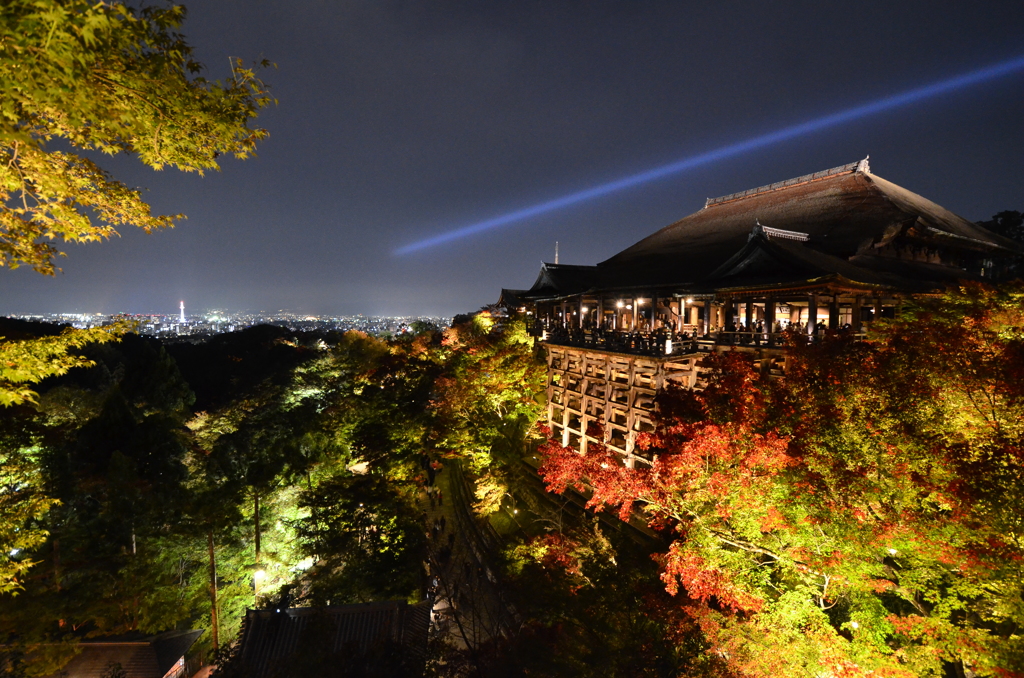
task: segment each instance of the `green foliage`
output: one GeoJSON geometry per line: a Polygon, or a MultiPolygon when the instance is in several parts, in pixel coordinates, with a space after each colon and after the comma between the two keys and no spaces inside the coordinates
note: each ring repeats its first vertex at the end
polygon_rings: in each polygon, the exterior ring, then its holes
{"type": "Polygon", "coordinates": [[[46,144],[58,138],[78,150],[135,154],[144,164],[159,170],[168,165],[187,172],[217,169],[217,155],[229,153],[243,159],[253,153],[256,141],[266,136],[266,131],[248,127],[258,110],[272,101],[254,71],[233,60],[231,79],[213,82],[198,75],[204,67],[192,58],[192,49],[177,32],[186,14],[182,6],[132,8],[122,3],[81,0],[13,0],[5,4],[0,19],[0,89],[5,93],[0,112],[0,265],[13,268],[28,264],[41,273],[54,274],[53,258],[60,254],[51,241],[90,242],[114,236],[118,225],[136,224],[147,231],[170,226],[176,217],[151,215],[139,192],[115,180],[90,159],[66,151],[46,149],[46,144]]]}
{"type": "Polygon", "coordinates": [[[22,589],[21,579],[37,562],[29,555],[45,541],[48,533],[40,524],[47,511],[57,503],[57,499],[47,496],[40,485],[33,456],[39,452],[30,448],[15,448],[8,438],[0,449],[0,595],[14,593],[22,589]]]}
{"type": "Polygon", "coordinates": [[[444,331],[440,355],[445,370],[434,382],[435,391],[431,408],[435,416],[431,442],[438,450],[467,459],[470,470],[480,478],[477,509],[484,514],[495,511],[508,490],[511,475],[518,467],[541,411],[545,368],[532,349],[533,343],[523,318],[510,318],[498,323],[485,311],[444,331]]]}
{"type": "MultiPolygon", "coordinates": [[[[202,68],[177,30],[186,15],[182,6],[132,8],[122,3],[81,0],[11,0],[0,11],[0,175],[0,266],[11,268],[28,265],[44,275],[55,273],[54,256],[63,255],[52,242],[92,242],[116,235],[116,226],[132,223],[148,231],[172,225],[174,216],[153,216],[139,192],[115,180],[90,159],[67,150],[133,153],[154,170],[169,166],[185,171],[216,169],[218,154],[248,157],[266,131],[248,127],[258,110],[272,101],[254,71],[233,61],[231,79],[212,82],[198,75],[202,68]]],[[[0,405],[7,407],[39,400],[31,385],[93,364],[80,350],[124,335],[130,325],[119,323],[109,327],[64,331],[61,335],[27,338],[0,337],[0,405]]],[[[28,480],[36,458],[19,449],[0,450],[3,490],[0,512],[5,549],[0,564],[0,593],[17,586],[16,578],[32,561],[26,556],[5,555],[38,545],[46,531],[35,526],[57,499],[43,495],[28,480]]],[[[156,430],[148,424],[142,428],[122,406],[119,420],[133,424],[116,442],[132,449],[118,452],[121,481],[135,486],[134,474],[148,475],[154,461],[166,458],[166,446],[143,438],[156,430]]],[[[55,397],[50,413],[68,424],[84,412],[71,396],[60,406],[55,397]]],[[[155,389],[171,381],[170,375],[152,374],[145,377],[155,389]]],[[[149,399],[149,413],[167,411],[169,403],[149,399]]],[[[116,397],[105,405],[107,420],[117,420],[116,397]]],[[[163,394],[180,400],[184,394],[163,394]]]]}
{"type": "Polygon", "coordinates": [[[545,503],[535,521],[524,523],[524,531],[512,536],[506,552],[504,594],[512,600],[521,619],[521,628],[507,637],[494,640],[481,649],[481,674],[491,676],[697,676],[719,676],[722,663],[704,655],[705,647],[693,623],[675,614],[671,597],[658,585],[656,567],[643,549],[620,533],[602,528],[597,520],[581,515],[567,515],[545,503]]]}
{"type": "Polygon", "coordinates": [[[113,325],[82,330],[66,329],[59,335],[6,341],[0,335],[0,405],[7,407],[28,402],[35,403],[38,395],[28,386],[49,377],[64,375],[70,370],[79,367],[88,367],[93,364],[89,359],[72,351],[94,343],[103,343],[115,341],[129,329],[128,325],[120,323],[113,325]]]}
{"type": "MultiPolygon", "coordinates": [[[[172,628],[212,626],[209,539],[213,538],[220,643],[233,637],[247,607],[422,597],[425,537],[416,495],[422,481],[424,453],[441,451],[474,458],[480,477],[493,484],[495,506],[500,504],[536,417],[540,367],[517,323],[504,325],[475,323],[443,343],[442,332],[431,329],[385,342],[359,333],[302,336],[276,328],[261,328],[216,338],[205,344],[161,346],[158,342],[127,334],[120,343],[82,347],[79,356],[93,365],[41,383],[35,408],[24,405],[3,410],[0,450],[28,470],[12,465],[9,473],[20,494],[6,494],[20,526],[9,535],[21,540],[16,576],[19,596],[0,596],[0,636],[20,653],[73,645],[81,638],[131,632],[154,633],[172,628]]],[[[54,670],[69,657],[63,655],[47,665],[54,670]]]]}
{"type": "Polygon", "coordinates": [[[312,584],[311,599],[318,604],[342,604],[392,598],[413,598],[420,585],[419,565],[425,558],[424,526],[419,521],[413,497],[403,496],[401,489],[375,474],[361,475],[342,475],[324,479],[321,483],[303,493],[299,505],[309,510],[308,516],[298,521],[296,528],[305,553],[316,562],[315,570],[310,573],[312,584]]]}

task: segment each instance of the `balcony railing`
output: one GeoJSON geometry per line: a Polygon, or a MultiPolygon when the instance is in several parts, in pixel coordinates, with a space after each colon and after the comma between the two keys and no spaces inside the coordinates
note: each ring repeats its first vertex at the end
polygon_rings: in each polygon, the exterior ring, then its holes
{"type": "MultiPolygon", "coordinates": [[[[792,341],[790,332],[759,332],[739,331],[733,332],[721,331],[702,336],[691,334],[673,334],[664,329],[649,333],[571,328],[553,328],[545,331],[542,327],[534,333],[547,343],[638,355],[658,357],[713,351],[716,346],[732,346],[752,348],[780,348],[792,341]]],[[[809,336],[810,341],[814,342],[824,335],[823,330],[809,336]]],[[[865,336],[858,332],[857,337],[865,336]]]]}
{"type": "Polygon", "coordinates": [[[569,330],[558,328],[540,334],[547,343],[638,355],[657,357],[672,355],[680,355],[712,350],[713,341],[695,338],[691,335],[677,335],[673,336],[666,332],[647,333],[573,329],[569,330]]]}

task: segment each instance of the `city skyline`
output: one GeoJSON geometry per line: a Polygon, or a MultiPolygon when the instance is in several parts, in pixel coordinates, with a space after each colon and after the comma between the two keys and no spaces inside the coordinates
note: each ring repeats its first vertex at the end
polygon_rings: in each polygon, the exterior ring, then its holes
{"type": "Polygon", "coordinates": [[[443,316],[379,316],[351,315],[319,316],[293,313],[282,310],[275,311],[235,312],[218,309],[205,309],[189,315],[161,313],[57,313],[13,314],[6,317],[24,321],[66,325],[80,329],[106,326],[118,320],[127,319],[138,323],[134,330],[137,334],[172,340],[181,338],[201,341],[218,334],[230,333],[261,325],[276,325],[294,331],[311,331],[318,332],[339,331],[344,332],[354,330],[377,336],[393,336],[412,331],[415,322],[426,323],[439,327],[447,327],[453,319],[443,316]]]}

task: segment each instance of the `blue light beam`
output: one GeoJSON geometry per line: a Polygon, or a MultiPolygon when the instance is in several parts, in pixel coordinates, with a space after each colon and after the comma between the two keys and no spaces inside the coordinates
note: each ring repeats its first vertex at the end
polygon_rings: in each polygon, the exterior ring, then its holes
{"type": "Polygon", "coordinates": [[[393,252],[397,255],[404,255],[519,221],[688,170],[858,119],[931,98],[962,88],[1006,76],[1024,68],[1024,55],[955,77],[893,95],[885,98],[728,145],[681,160],[540,203],[402,246],[393,252]]]}

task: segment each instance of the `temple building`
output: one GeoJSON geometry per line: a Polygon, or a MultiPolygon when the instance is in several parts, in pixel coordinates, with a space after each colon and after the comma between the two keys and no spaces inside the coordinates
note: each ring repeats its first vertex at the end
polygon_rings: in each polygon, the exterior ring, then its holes
{"type": "Polygon", "coordinates": [[[601,442],[623,455],[628,465],[645,462],[634,446],[636,433],[650,429],[655,394],[668,381],[699,388],[701,358],[710,351],[737,350],[749,352],[765,373],[781,376],[785,371],[784,333],[797,331],[814,339],[828,330],[865,331],[876,318],[892,317],[909,296],[932,293],[961,280],[998,280],[1024,251],[1022,244],[998,235],[872,173],[866,160],[709,200],[701,210],[658,231],[595,266],[544,264],[530,290],[503,290],[501,304],[529,313],[548,358],[548,421],[563,443],[584,451],[589,442],[601,442]]]}

